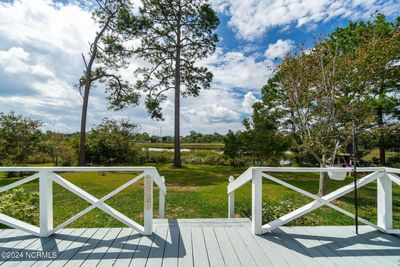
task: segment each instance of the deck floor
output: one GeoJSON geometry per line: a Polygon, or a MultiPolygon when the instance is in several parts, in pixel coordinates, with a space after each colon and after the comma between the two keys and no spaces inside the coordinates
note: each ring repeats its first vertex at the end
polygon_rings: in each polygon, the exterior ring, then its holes
{"type": "Polygon", "coordinates": [[[353,227],[347,226],[296,227],[284,227],[262,236],[253,236],[250,231],[250,221],[243,219],[215,219],[203,220],[155,220],[155,233],[150,237],[143,236],[128,228],[105,228],[65,229],[49,238],[38,238],[13,229],[0,230],[0,266],[136,266],[201,266],[280,266],[325,266],[400,266],[400,240],[398,236],[384,234],[366,226],[360,226],[360,235],[355,235],[353,227]]]}

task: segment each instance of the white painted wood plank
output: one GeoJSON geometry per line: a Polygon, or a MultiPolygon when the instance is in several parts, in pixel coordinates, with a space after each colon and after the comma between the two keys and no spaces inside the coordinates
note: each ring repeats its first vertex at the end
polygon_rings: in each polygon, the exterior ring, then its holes
{"type": "Polygon", "coordinates": [[[132,259],[137,249],[137,247],[142,237],[142,235],[136,231],[134,230],[133,230],[126,241],[125,241],[122,249],[115,263],[115,266],[129,266],[132,259]]]}
{"type": "Polygon", "coordinates": [[[99,228],[96,232],[87,243],[87,244],[83,245],[73,257],[69,260],[65,266],[80,266],[85,262],[86,258],[90,256],[90,254],[104,238],[110,230],[109,228],[99,228]]]}
{"type": "Polygon", "coordinates": [[[112,228],[109,233],[102,249],[101,247],[101,252],[97,252],[96,260],[90,263],[90,265],[92,265],[99,266],[104,260],[116,258],[117,257],[119,253],[118,244],[118,240],[122,237],[121,233],[123,229],[119,228],[112,228]],[[116,248],[117,252],[113,252],[114,248],[116,245],[115,250],[116,248]]]}
{"type": "Polygon", "coordinates": [[[40,232],[40,228],[36,226],[30,224],[14,218],[1,213],[0,214],[0,223],[8,226],[9,227],[18,229],[23,231],[29,234],[36,235],[34,236],[39,236],[40,232]]]}
{"type": "Polygon", "coordinates": [[[15,237],[19,235],[24,234],[26,234],[21,231],[16,229],[9,229],[2,231],[2,233],[0,235],[0,247],[1,249],[1,245],[7,242],[8,242],[11,237],[15,237]]]}
{"type": "Polygon", "coordinates": [[[240,262],[234,249],[223,227],[215,227],[214,230],[216,237],[218,241],[223,258],[226,266],[234,267],[235,266],[241,266],[240,262]]]}
{"type": "Polygon", "coordinates": [[[225,230],[232,244],[240,262],[241,262],[242,266],[249,266],[249,267],[253,266],[257,266],[250,252],[243,242],[241,238],[235,229],[231,227],[226,227],[225,230]]]}
{"type": "Polygon", "coordinates": [[[108,250],[99,263],[98,266],[105,266],[105,267],[109,266],[113,266],[116,262],[126,242],[130,236],[133,230],[134,229],[128,228],[123,228],[116,239],[112,245],[108,250]]]}
{"type": "Polygon", "coordinates": [[[359,266],[363,263],[367,266],[376,266],[382,263],[377,261],[375,257],[371,257],[371,255],[365,245],[358,241],[356,236],[352,229],[344,227],[324,227],[313,227],[307,228],[303,231],[313,234],[315,237],[322,236],[320,238],[321,242],[325,243],[325,246],[331,249],[331,253],[336,254],[331,256],[333,259],[337,259],[339,257],[354,266],[359,266]],[[331,242],[321,241],[322,237],[325,237],[325,240],[331,240],[331,242]],[[337,254],[339,256],[334,256],[337,254]]]}
{"type": "Polygon", "coordinates": [[[281,230],[290,236],[288,237],[291,238],[296,242],[299,242],[304,248],[304,253],[306,253],[321,265],[326,267],[333,266],[337,265],[329,258],[332,254],[330,250],[322,244],[320,240],[311,235],[301,230],[296,230],[296,228],[289,227],[285,227],[281,230]]]}
{"type": "MultiPolygon", "coordinates": [[[[51,255],[54,251],[57,255],[61,253],[69,247],[86,229],[82,228],[76,228],[68,235],[63,236],[61,240],[56,240],[56,241],[52,249],[48,250],[43,250],[50,253],[51,255]]],[[[47,266],[54,260],[51,258],[43,258],[45,259],[41,259],[31,266],[39,267],[40,266],[47,266]]]]}
{"type": "Polygon", "coordinates": [[[76,239],[74,241],[68,248],[60,253],[55,260],[50,263],[51,267],[59,266],[63,266],[78,252],[80,248],[86,244],[96,232],[99,228],[89,228],[84,232],[76,239]]]}
{"type": "MultiPolygon", "coordinates": [[[[303,266],[303,264],[296,259],[292,252],[281,245],[283,243],[280,241],[275,241],[277,237],[270,233],[268,233],[261,236],[257,236],[253,235],[253,237],[259,245],[269,257],[274,266],[297,266],[295,265],[303,266]]],[[[252,233],[248,230],[251,235],[252,233]]]]}
{"type": "Polygon", "coordinates": [[[272,232],[278,238],[274,240],[279,240],[278,243],[282,245],[282,249],[284,249],[289,248],[294,256],[301,262],[302,262],[304,266],[311,267],[315,267],[320,266],[318,263],[309,256],[307,254],[304,249],[302,249],[301,245],[295,241],[291,238],[288,238],[281,229],[276,229],[278,230],[272,232]]]}
{"type": "Polygon", "coordinates": [[[179,245],[178,262],[178,266],[189,266],[187,267],[193,266],[193,253],[192,240],[191,231],[190,227],[180,227],[180,236],[179,245]]]}
{"type": "Polygon", "coordinates": [[[145,266],[147,261],[148,256],[153,242],[153,238],[156,236],[153,234],[149,236],[142,236],[138,245],[135,253],[130,264],[130,266],[136,267],[145,266]]]}
{"type": "MultiPolygon", "coordinates": [[[[35,236],[30,236],[24,239],[12,246],[9,246],[5,251],[16,253],[17,253],[22,250],[22,253],[24,252],[23,250],[37,239],[37,237],[35,236]]],[[[25,254],[16,254],[16,255],[20,255],[19,258],[13,257],[15,258],[0,258],[0,265],[3,266],[15,266],[18,261],[22,260],[25,256],[25,254]]]]}
{"type": "Polygon", "coordinates": [[[86,258],[85,262],[81,265],[82,267],[97,266],[97,265],[103,257],[105,253],[106,253],[108,249],[113,243],[115,239],[121,231],[123,229],[119,228],[111,228],[104,238],[97,244],[96,248],[91,251],[90,255],[86,258]]]}
{"type": "Polygon", "coordinates": [[[209,262],[203,234],[202,227],[193,227],[191,228],[192,236],[193,256],[194,267],[198,267],[196,266],[202,267],[209,266],[209,262]]]}
{"type": "Polygon", "coordinates": [[[258,266],[274,266],[273,262],[270,259],[264,252],[257,243],[253,237],[253,235],[248,232],[249,231],[244,228],[246,227],[234,227],[237,233],[240,237],[244,244],[248,249],[257,265],[258,266]]]}
{"type": "MultiPolygon", "coordinates": [[[[67,236],[71,233],[73,229],[63,229],[57,235],[49,236],[51,237],[40,238],[36,237],[35,241],[25,248],[26,251],[33,252],[41,252],[46,250],[51,250],[51,248],[53,248],[57,238],[62,239],[62,238],[67,236]]],[[[32,258],[28,259],[26,258],[20,262],[16,262],[14,266],[31,266],[36,262],[38,261],[37,258],[32,258]]]]}
{"type": "Polygon", "coordinates": [[[162,266],[167,267],[171,267],[178,266],[179,242],[180,244],[180,232],[178,227],[174,226],[170,226],[168,230],[168,232],[166,240],[166,244],[164,253],[162,266]]]}
{"type": "Polygon", "coordinates": [[[167,227],[157,227],[153,240],[148,258],[147,259],[146,266],[151,267],[158,267],[162,266],[163,257],[168,229],[167,227]]]}
{"type": "Polygon", "coordinates": [[[207,252],[210,264],[213,267],[226,266],[223,257],[217,240],[215,235],[213,227],[203,227],[203,231],[205,239],[206,249],[207,247],[207,252]]]}

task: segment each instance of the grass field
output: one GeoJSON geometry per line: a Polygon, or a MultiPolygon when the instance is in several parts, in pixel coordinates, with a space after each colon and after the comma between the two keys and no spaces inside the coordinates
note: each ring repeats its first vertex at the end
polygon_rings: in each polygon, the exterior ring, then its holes
{"type": "MultiPolygon", "coordinates": [[[[188,165],[181,169],[176,169],[168,165],[159,165],[157,167],[161,175],[165,176],[168,190],[166,198],[166,217],[171,218],[227,218],[227,195],[226,190],[228,178],[231,174],[236,177],[246,169],[220,166],[188,165]]],[[[131,173],[61,173],[63,177],[97,197],[101,197],[135,176],[131,173]]],[[[106,202],[108,204],[138,222],[142,223],[143,213],[143,184],[139,183],[121,192],[106,202]]],[[[77,213],[89,205],[78,197],[57,185],[54,185],[54,225],[59,224],[77,213]]],[[[265,180],[263,188],[263,199],[274,203],[283,200],[289,200],[298,207],[308,203],[310,199],[281,186],[265,180]]],[[[352,224],[353,220],[329,208],[325,207],[308,214],[308,221],[315,225],[333,225],[352,224]]],[[[376,218],[376,183],[372,183],[360,189],[360,216],[375,222],[376,218]]],[[[121,226],[121,224],[99,210],[94,210],[70,225],[72,227],[111,227],[121,226]]],[[[295,174],[277,174],[274,176],[315,194],[318,187],[318,174],[293,173],[295,174]]],[[[238,210],[251,204],[251,192],[250,183],[236,191],[235,199],[238,210]]],[[[395,227],[400,227],[400,187],[393,186],[394,191],[393,195],[394,219],[395,227]]],[[[335,204],[350,211],[354,211],[352,193],[337,200],[335,204]]],[[[351,178],[344,181],[329,181],[329,192],[351,182],[351,178]]],[[[38,182],[32,182],[24,186],[26,190],[33,191],[38,190],[38,182]]],[[[154,191],[154,209],[156,217],[158,206],[158,190],[154,191]]],[[[0,187],[17,180],[3,177],[0,180],[0,187]]]]}

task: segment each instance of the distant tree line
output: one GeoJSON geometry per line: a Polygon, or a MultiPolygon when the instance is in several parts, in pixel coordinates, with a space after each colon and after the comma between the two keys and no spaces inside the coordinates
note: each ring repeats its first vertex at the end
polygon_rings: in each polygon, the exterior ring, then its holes
{"type": "MultiPolygon", "coordinates": [[[[6,166],[21,165],[25,165],[31,163],[49,163],[59,166],[70,166],[79,164],[79,142],[80,136],[79,132],[69,134],[65,134],[41,130],[42,122],[12,112],[7,114],[0,112],[0,165],[6,166]]],[[[140,126],[127,120],[116,121],[105,117],[100,124],[88,131],[86,145],[86,160],[88,164],[103,165],[128,164],[163,163],[172,163],[173,158],[168,156],[172,153],[160,153],[154,152],[150,153],[141,145],[144,143],[156,143],[163,142],[168,143],[173,143],[173,136],[164,136],[161,138],[157,136],[151,136],[147,133],[140,132],[140,126]]],[[[225,136],[217,133],[209,134],[203,134],[192,131],[190,134],[181,138],[182,142],[187,143],[222,143],[225,136]]],[[[224,161],[218,160],[219,163],[224,164],[224,161]]],[[[201,157],[201,155],[196,155],[196,157],[201,157]]],[[[201,162],[200,158],[197,162],[201,162]]]]}

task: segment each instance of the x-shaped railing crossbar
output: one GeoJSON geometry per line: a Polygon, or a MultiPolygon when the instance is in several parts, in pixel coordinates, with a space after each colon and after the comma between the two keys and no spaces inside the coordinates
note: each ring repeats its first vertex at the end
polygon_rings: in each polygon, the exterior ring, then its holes
{"type": "MultiPolygon", "coordinates": [[[[264,234],[288,223],[308,213],[325,205],[351,218],[355,218],[354,214],[346,210],[331,203],[341,197],[355,190],[354,182],[338,189],[324,196],[320,197],[307,191],[272,176],[270,173],[279,172],[348,172],[352,169],[336,168],[293,168],[257,167],[255,168],[250,168],[236,179],[230,176],[228,188],[228,217],[234,218],[234,192],[245,183],[252,181],[252,226],[254,234],[264,234]],[[313,199],[313,201],[295,210],[284,215],[277,219],[262,225],[262,177],[293,190],[313,199]]],[[[356,181],[357,188],[360,188],[376,180],[377,180],[377,199],[378,221],[376,225],[363,218],[358,217],[358,221],[385,233],[400,233],[399,229],[392,229],[392,182],[400,185],[400,177],[394,173],[400,173],[400,169],[377,167],[379,168],[359,168],[359,172],[373,172],[356,181]]]]}
{"type": "Polygon", "coordinates": [[[6,186],[0,188],[0,193],[24,184],[39,178],[40,214],[40,227],[35,226],[22,221],[0,213],[0,222],[11,227],[16,228],[37,236],[48,236],[57,232],[63,228],[94,209],[98,208],[107,214],[141,234],[148,235],[152,234],[153,206],[153,181],[159,188],[160,195],[159,198],[159,216],[161,219],[164,215],[164,208],[166,189],[163,177],[160,176],[155,168],[151,167],[70,167],[61,168],[59,167],[51,168],[33,168],[22,167],[18,168],[0,168],[0,171],[39,171],[37,173],[6,186]],[[59,175],[54,171],[126,171],[141,172],[140,174],[99,199],[90,194],[81,188],[70,182],[59,175]],[[139,181],[140,179],[144,179],[144,227],[104,202],[128,187],[139,181]],[[52,183],[53,181],[91,204],[91,205],[57,226],[53,228],[53,206],[52,183]]]}

